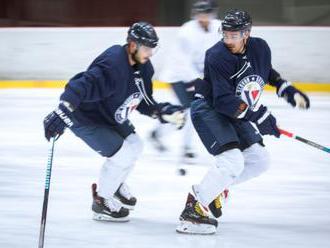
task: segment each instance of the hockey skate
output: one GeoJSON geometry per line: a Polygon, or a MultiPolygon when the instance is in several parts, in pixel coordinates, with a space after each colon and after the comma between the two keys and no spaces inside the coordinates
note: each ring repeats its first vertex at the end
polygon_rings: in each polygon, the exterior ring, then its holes
{"type": "Polygon", "coordinates": [[[209,209],[212,214],[215,218],[217,218],[221,217],[222,213],[222,209],[223,203],[226,199],[227,201],[229,190],[227,189],[225,189],[222,193],[217,196],[208,206],[209,209]]]}
{"type": "Polygon", "coordinates": [[[136,197],[132,196],[127,185],[124,183],[123,182],[115,193],[114,196],[122,203],[123,207],[124,207],[130,210],[134,210],[134,208],[136,204],[137,200],[136,197]]]}
{"type": "Polygon", "coordinates": [[[94,182],[94,184],[92,184],[93,204],[92,203],[93,218],[94,220],[103,221],[121,222],[125,222],[129,221],[128,217],[129,213],[129,209],[122,207],[122,205],[117,201],[114,198],[108,199],[98,196],[97,192],[96,191],[97,186],[94,182]]]}
{"type": "Polygon", "coordinates": [[[215,234],[218,223],[217,220],[209,217],[206,212],[200,204],[193,195],[189,193],[187,199],[185,208],[181,214],[180,219],[180,223],[175,230],[179,233],[192,234],[215,234]]]}
{"type": "Polygon", "coordinates": [[[165,145],[161,142],[157,129],[156,129],[152,131],[150,135],[150,140],[155,149],[159,151],[159,152],[163,152],[167,151],[167,149],[165,145]]]}

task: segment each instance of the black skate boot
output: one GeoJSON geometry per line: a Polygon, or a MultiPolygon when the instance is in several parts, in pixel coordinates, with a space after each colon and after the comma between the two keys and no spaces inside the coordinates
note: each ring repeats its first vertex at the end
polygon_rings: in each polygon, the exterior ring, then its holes
{"type": "Polygon", "coordinates": [[[220,195],[214,199],[208,206],[209,209],[212,214],[215,218],[219,218],[222,214],[222,206],[221,202],[220,195]]]}
{"type": "Polygon", "coordinates": [[[226,200],[228,197],[229,190],[227,189],[225,189],[222,193],[217,196],[208,206],[209,209],[212,214],[215,218],[218,218],[222,216],[222,202],[226,200]]]}
{"type": "Polygon", "coordinates": [[[175,230],[180,233],[195,234],[211,234],[215,233],[218,224],[217,220],[208,217],[207,213],[203,209],[203,208],[193,195],[189,193],[187,199],[185,208],[181,214],[180,219],[180,223],[175,230]]]}
{"type": "Polygon", "coordinates": [[[130,210],[134,210],[134,206],[135,206],[137,201],[136,197],[132,196],[127,185],[124,183],[123,182],[115,193],[114,196],[121,202],[124,207],[130,210]]]}
{"type": "Polygon", "coordinates": [[[128,221],[129,210],[127,208],[121,207],[121,204],[114,199],[105,199],[102,197],[98,196],[97,192],[96,191],[97,186],[94,182],[94,184],[92,184],[92,189],[93,199],[92,210],[94,213],[93,219],[96,220],[103,221],[124,222],[128,221]]]}

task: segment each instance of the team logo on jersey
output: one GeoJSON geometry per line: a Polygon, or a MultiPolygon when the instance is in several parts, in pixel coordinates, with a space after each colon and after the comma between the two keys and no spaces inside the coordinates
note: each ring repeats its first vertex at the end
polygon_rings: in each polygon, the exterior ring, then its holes
{"type": "Polygon", "coordinates": [[[114,116],[115,116],[116,123],[117,122],[121,124],[126,121],[129,116],[138,106],[142,100],[142,96],[140,92],[136,92],[127,98],[123,104],[117,109],[114,116]]]}
{"type": "Polygon", "coordinates": [[[255,107],[259,100],[265,84],[264,80],[258,75],[251,75],[244,77],[238,84],[236,88],[236,96],[240,96],[242,100],[248,104],[251,109],[255,107]]]}

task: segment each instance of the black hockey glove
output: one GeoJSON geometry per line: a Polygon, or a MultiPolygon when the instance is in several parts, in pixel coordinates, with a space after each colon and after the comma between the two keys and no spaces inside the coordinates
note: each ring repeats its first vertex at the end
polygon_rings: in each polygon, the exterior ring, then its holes
{"type": "Polygon", "coordinates": [[[280,137],[280,132],[277,127],[276,122],[276,118],[269,112],[265,106],[261,105],[257,111],[247,110],[247,111],[244,118],[245,119],[249,121],[254,122],[262,135],[272,135],[278,138],[280,137]]]}
{"type": "Polygon", "coordinates": [[[298,106],[296,107],[303,109],[308,109],[310,106],[310,101],[308,97],[303,93],[299,90],[293,86],[288,82],[284,82],[279,88],[277,92],[278,96],[283,98],[294,107],[298,106]]]}
{"type": "Polygon", "coordinates": [[[45,136],[48,141],[53,137],[57,137],[57,138],[63,134],[65,127],[71,127],[73,124],[71,120],[72,112],[68,107],[66,107],[64,103],[60,103],[57,109],[56,109],[49,114],[44,118],[43,125],[44,123],[45,136]]]}
{"type": "Polygon", "coordinates": [[[162,103],[158,104],[159,110],[158,114],[157,114],[159,119],[161,123],[170,123],[176,125],[177,129],[181,129],[184,125],[186,120],[185,112],[183,107],[178,105],[173,105],[169,103],[165,102],[167,103],[162,103]]]}

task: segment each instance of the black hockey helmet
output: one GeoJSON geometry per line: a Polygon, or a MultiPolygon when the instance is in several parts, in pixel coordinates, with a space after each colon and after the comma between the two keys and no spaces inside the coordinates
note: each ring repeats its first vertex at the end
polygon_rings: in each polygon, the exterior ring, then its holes
{"type": "Polygon", "coordinates": [[[221,25],[222,29],[222,31],[250,31],[252,26],[252,20],[249,14],[246,11],[234,9],[232,10],[231,10],[226,13],[221,25]]]}
{"type": "Polygon", "coordinates": [[[159,39],[153,26],[150,24],[146,22],[141,21],[135,23],[129,28],[128,32],[127,41],[134,41],[142,45],[153,48],[157,46],[158,42],[159,39]]]}
{"type": "Polygon", "coordinates": [[[196,0],[192,7],[192,14],[195,15],[201,13],[212,13],[217,12],[218,5],[217,4],[214,0],[196,0]]]}

